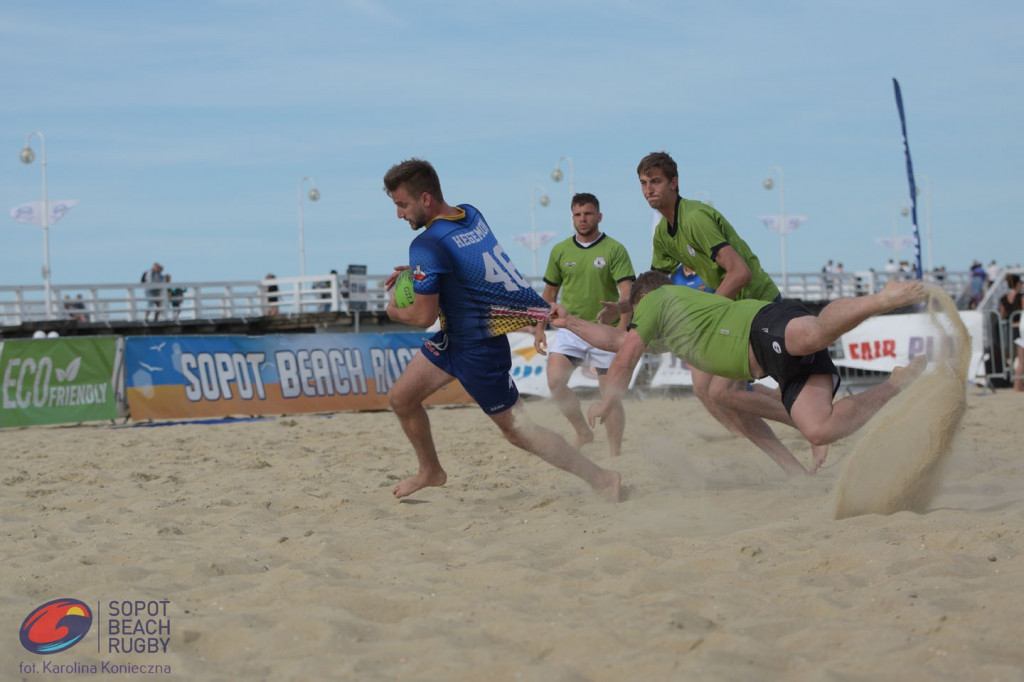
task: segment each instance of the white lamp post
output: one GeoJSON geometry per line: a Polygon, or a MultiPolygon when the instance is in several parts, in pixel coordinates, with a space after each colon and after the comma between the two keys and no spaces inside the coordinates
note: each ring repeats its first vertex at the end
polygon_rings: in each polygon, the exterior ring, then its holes
{"type": "Polygon", "coordinates": [[[313,178],[307,176],[301,179],[298,186],[299,235],[300,257],[300,273],[303,278],[306,274],[306,264],[304,240],[303,201],[303,195],[302,191],[303,185],[307,180],[310,184],[310,189],[308,193],[310,201],[316,201],[320,199],[320,194],[316,187],[313,178]]]}
{"type": "Polygon", "coordinates": [[[535,207],[538,203],[543,207],[549,206],[550,201],[545,192],[544,188],[539,185],[535,185],[531,190],[531,197],[530,201],[531,211],[531,227],[530,244],[532,255],[533,278],[537,278],[537,238],[535,226],[535,207]],[[536,193],[539,189],[541,196],[537,200],[536,193]]]}
{"type": "Polygon", "coordinates": [[[25,147],[20,151],[19,158],[24,164],[31,164],[36,156],[29,143],[33,135],[38,136],[41,144],[42,192],[42,224],[44,236],[44,263],[43,270],[46,319],[54,318],[51,296],[50,257],[49,240],[49,230],[50,222],[47,187],[47,163],[45,137],[40,131],[32,131],[27,135],[25,147]]]}
{"type": "Polygon", "coordinates": [[[574,180],[574,163],[572,157],[566,156],[561,156],[558,160],[554,169],[551,174],[551,177],[554,182],[560,182],[564,177],[560,167],[560,165],[563,160],[567,160],[569,164],[570,174],[570,194],[575,197],[574,180]]]}
{"type": "Polygon", "coordinates": [[[785,212],[784,175],[780,166],[774,166],[769,169],[768,174],[763,183],[764,188],[769,191],[773,189],[774,183],[771,175],[773,171],[777,172],[779,179],[780,201],[780,218],[779,229],[781,240],[781,262],[782,284],[783,293],[788,290],[787,283],[786,238],[787,226],[785,212]]]}

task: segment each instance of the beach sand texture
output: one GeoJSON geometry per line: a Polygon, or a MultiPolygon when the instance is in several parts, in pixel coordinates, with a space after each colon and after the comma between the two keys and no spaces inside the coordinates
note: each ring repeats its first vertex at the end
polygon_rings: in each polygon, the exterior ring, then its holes
{"type": "MultiPolygon", "coordinates": [[[[203,680],[956,680],[1024,680],[1024,505],[1019,394],[967,389],[967,410],[928,510],[833,520],[836,486],[858,437],[835,444],[817,476],[788,478],[750,443],[726,433],[691,396],[628,401],[624,455],[611,462],[603,432],[584,451],[597,462],[623,472],[624,501],[617,506],[589,490],[584,483],[510,446],[476,406],[430,409],[449,482],[399,502],[390,495],[393,484],[415,471],[415,459],[393,414],[387,412],[300,416],[223,424],[51,427],[4,430],[0,520],[4,541],[0,600],[8,644],[0,649],[0,679],[44,679],[17,673],[22,661],[169,663],[176,679],[203,680]],[[94,603],[117,599],[167,599],[172,631],[168,654],[97,654],[95,632],[69,651],[43,658],[22,650],[14,633],[31,609],[62,596],[94,603]]],[[[568,425],[548,401],[531,400],[527,407],[532,418],[568,435],[568,425]]],[[[796,430],[775,429],[806,464],[811,455],[796,430]]]]}

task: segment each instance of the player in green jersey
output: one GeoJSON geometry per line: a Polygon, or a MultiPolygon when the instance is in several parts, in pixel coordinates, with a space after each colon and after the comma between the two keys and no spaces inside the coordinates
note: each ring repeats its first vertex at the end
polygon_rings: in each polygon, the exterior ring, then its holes
{"type": "Polygon", "coordinates": [[[633,369],[646,351],[672,352],[695,367],[714,375],[743,381],[770,376],[779,383],[788,420],[814,445],[826,445],[853,433],[926,367],[925,355],[915,357],[907,367],[896,367],[888,381],[833,403],[840,379],[827,348],[844,334],[871,316],[923,301],[928,293],[919,281],[891,282],[880,292],[867,296],[837,299],[815,316],[797,300],[774,303],[752,300],[734,301],[672,285],[667,275],[656,270],[639,275],[631,293],[634,315],[629,332],[571,317],[562,306],[554,305],[549,320],[554,326],[569,329],[599,347],[618,351],[609,371],[603,401],[591,406],[587,415],[592,424],[603,420],[625,394],[633,369]]]}
{"type": "MultiPolygon", "coordinates": [[[[561,292],[561,303],[572,315],[594,322],[602,309],[601,301],[612,299],[628,301],[635,274],[626,247],[598,229],[602,218],[599,201],[594,194],[577,193],[571,201],[572,218],[575,234],[552,248],[544,277],[545,287],[541,297],[550,303],[556,302],[561,292]]],[[[604,386],[606,372],[615,354],[595,347],[566,329],[557,329],[551,347],[547,348],[545,325],[536,325],[535,350],[548,357],[547,378],[552,399],[576,431],[576,448],[594,440],[593,431],[583,414],[579,399],[567,385],[576,365],[596,369],[600,388],[604,386]]],[[[604,422],[608,435],[610,454],[617,457],[621,449],[625,420],[625,416],[620,404],[613,408],[604,422]]],[[[627,312],[616,323],[624,332],[631,318],[627,312]]]]}
{"type": "MultiPolygon", "coordinates": [[[[677,164],[666,152],[654,152],[643,158],[637,168],[641,189],[650,206],[662,215],[653,238],[652,269],[672,273],[680,263],[696,272],[717,295],[732,300],[748,299],[766,301],[780,300],[779,291],[755,255],[730,224],[716,209],[701,202],[684,199],[679,194],[677,164]]],[[[787,471],[794,474],[805,469],[765,422],[764,418],[786,423],[787,415],[777,396],[758,387],[748,390],[747,382],[715,376],[699,369],[692,369],[693,391],[709,412],[732,432],[745,436],[787,471]]],[[[599,318],[601,322],[630,308],[610,302],[599,318]]],[[[812,445],[814,462],[824,461],[828,447],[812,445]]]]}

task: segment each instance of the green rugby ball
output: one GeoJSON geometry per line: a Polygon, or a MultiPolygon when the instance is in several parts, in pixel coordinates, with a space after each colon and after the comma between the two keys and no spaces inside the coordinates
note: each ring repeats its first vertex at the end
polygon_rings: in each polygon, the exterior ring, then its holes
{"type": "Polygon", "coordinates": [[[397,307],[402,308],[412,305],[415,299],[414,288],[414,282],[411,269],[406,269],[401,271],[395,283],[394,290],[394,299],[397,307]]]}

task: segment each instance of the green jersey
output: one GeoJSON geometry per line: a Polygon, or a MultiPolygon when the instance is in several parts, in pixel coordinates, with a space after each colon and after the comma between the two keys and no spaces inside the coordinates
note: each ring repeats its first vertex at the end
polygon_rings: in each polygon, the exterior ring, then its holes
{"type": "Polygon", "coordinates": [[[631,325],[653,352],[671,352],[698,369],[714,375],[732,379],[744,380],[752,378],[749,365],[749,346],[752,321],[759,310],[768,305],[768,301],[752,300],[732,301],[723,297],[683,286],[662,286],[643,297],[635,308],[631,325]]]}
{"type": "Polygon", "coordinates": [[[561,288],[561,303],[572,315],[591,322],[596,322],[598,313],[602,310],[601,301],[617,301],[619,297],[618,284],[623,281],[635,279],[635,273],[628,253],[623,245],[603,233],[598,239],[588,245],[580,245],[574,236],[556,244],[552,249],[543,279],[547,284],[561,288]]]}
{"type": "Polygon", "coordinates": [[[752,278],[740,292],[736,299],[752,299],[772,301],[778,297],[779,290],[770,277],[762,268],[757,257],[739,236],[729,222],[715,209],[699,201],[687,200],[680,197],[677,202],[675,226],[671,226],[664,217],[657,225],[653,241],[652,268],[672,273],[679,263],[685,265],[696,272],[711,289],[718,290],[727,272],[715,262],[714,257],[720,247],[730,245],[746,263],[751,272],[752,278]]]}

